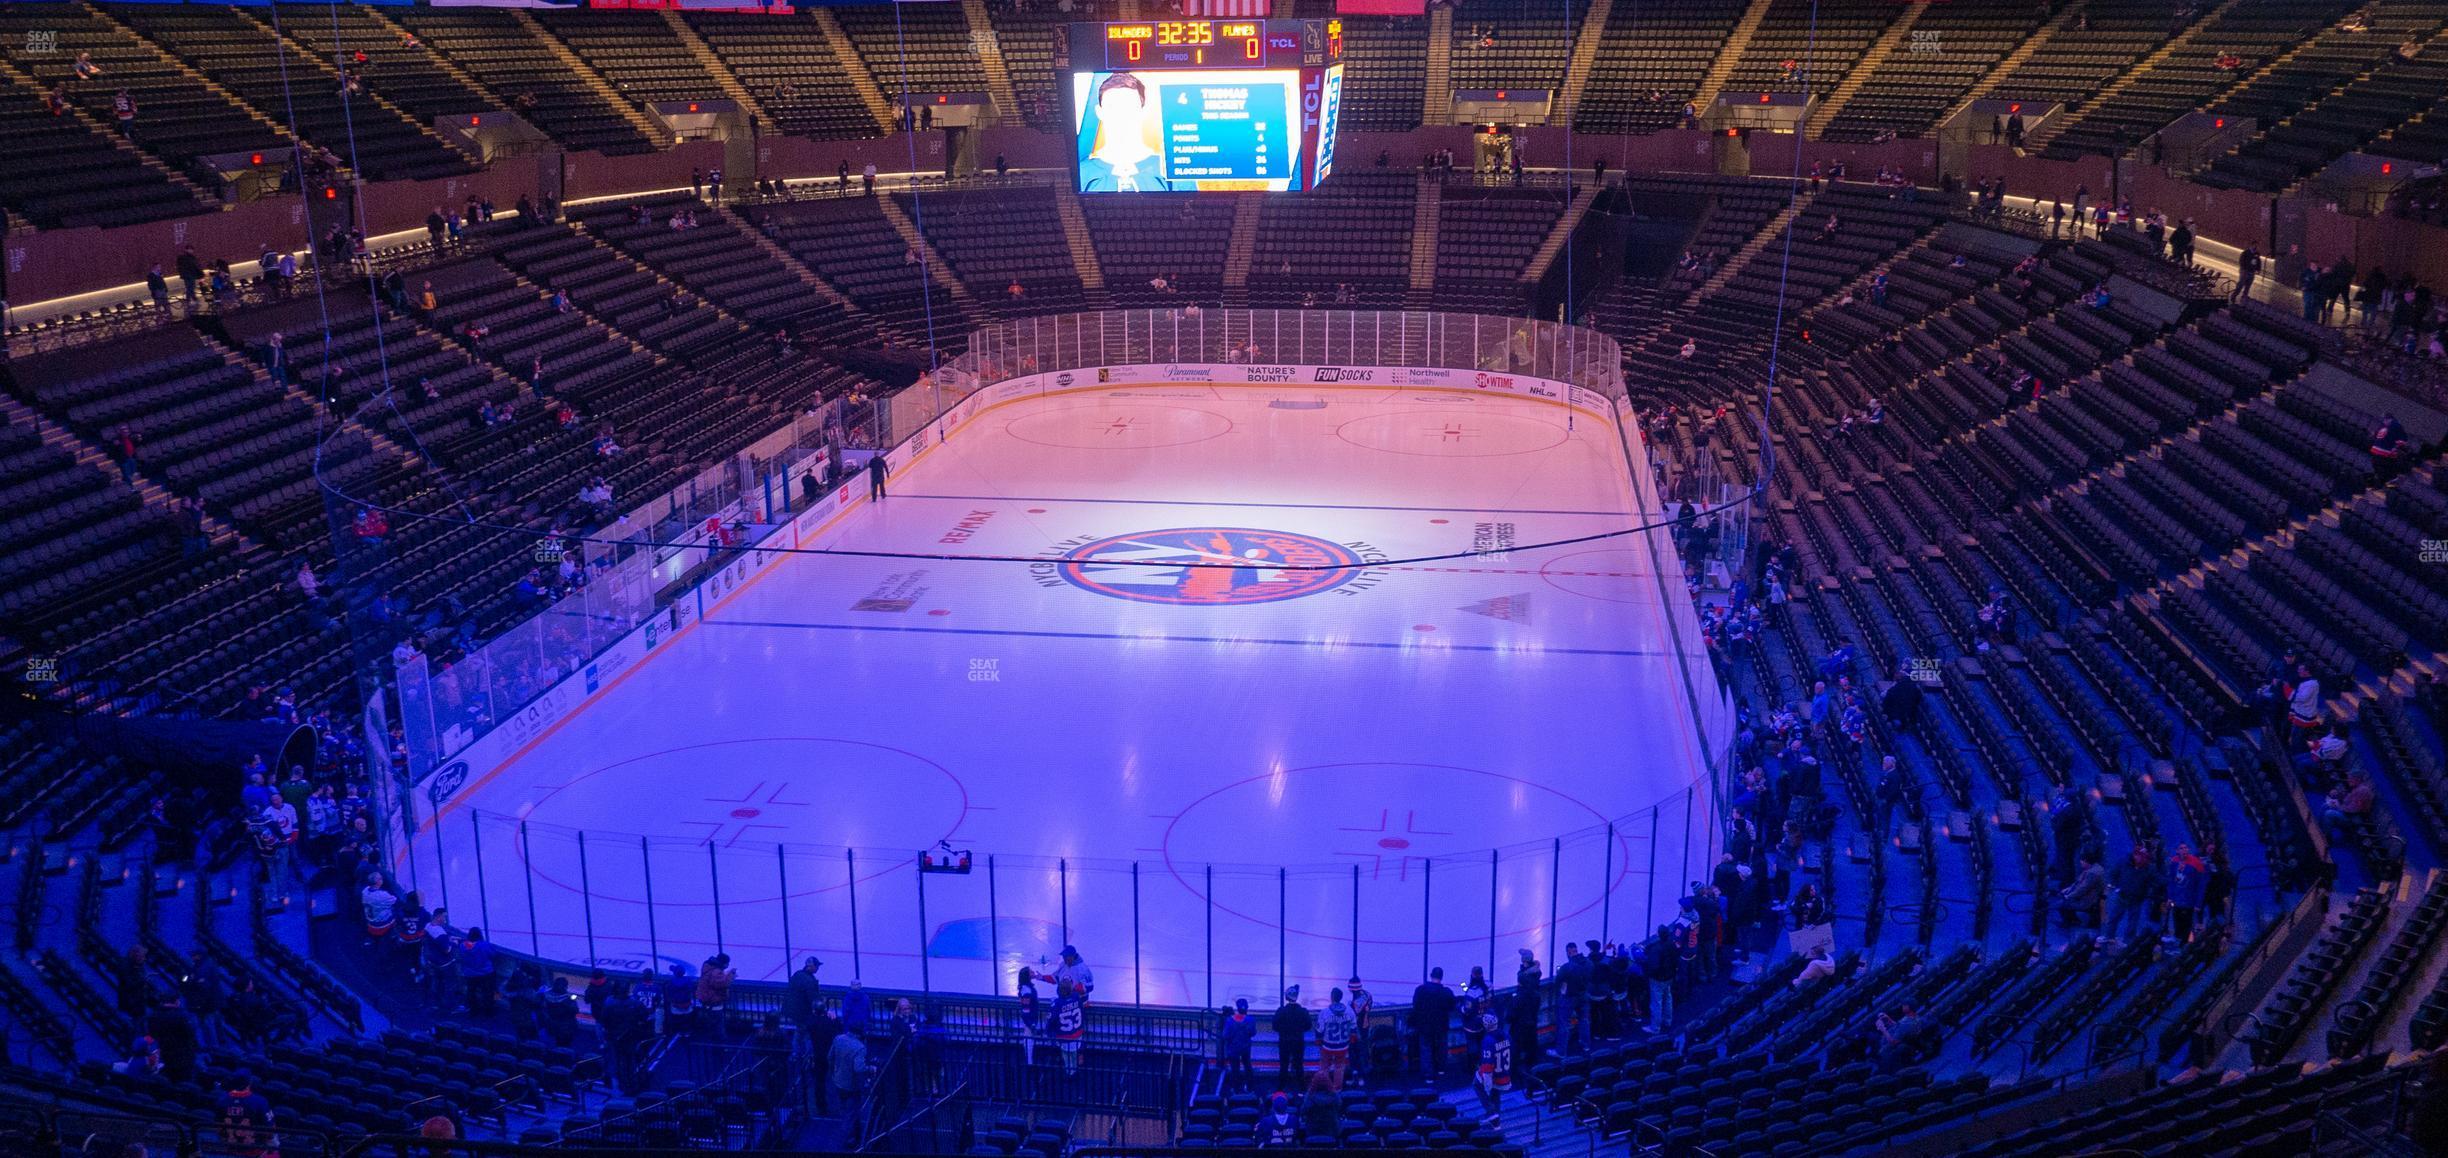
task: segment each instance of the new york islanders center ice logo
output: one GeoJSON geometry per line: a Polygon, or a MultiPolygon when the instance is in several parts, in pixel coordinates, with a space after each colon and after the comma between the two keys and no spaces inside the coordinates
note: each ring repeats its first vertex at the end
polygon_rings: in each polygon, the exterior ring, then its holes
{"type": "Polygon", "coordinates": [[[1116,535],[1088,542],[1065,555],[1057,572],[1073,586],[1103,595],[1142,602],[1194,606],[1227,606],[1277,601],[1331,591],[1355,577],[1365,561],[1347,546],[1306,534],[1231,527],[1187,527],[1116,535]]]}

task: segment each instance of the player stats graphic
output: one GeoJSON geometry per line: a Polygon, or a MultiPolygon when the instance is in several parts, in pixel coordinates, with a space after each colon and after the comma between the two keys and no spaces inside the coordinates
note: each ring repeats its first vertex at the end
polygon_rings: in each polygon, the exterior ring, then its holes
{"type": "Polygon", "coordinates": [[[1303,95],[1301,70],[1179,71],[1078,72],[1071,74],[1079,163],[1079,190],[1084,193],[1240,191],[1295,191],[1306,187],[1303,165],[1303,95]]]}

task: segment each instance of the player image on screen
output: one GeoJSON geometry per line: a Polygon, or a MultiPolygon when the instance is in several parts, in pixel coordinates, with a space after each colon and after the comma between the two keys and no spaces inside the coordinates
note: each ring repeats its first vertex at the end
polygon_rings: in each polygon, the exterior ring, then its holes
{"type": "Polygon", "coordinates": [[[1314,69],[1237,70],[1195,69],[1071,73],[1080,193],[1263,191],[1297,191],[1306,188],[1315,161],[1304,146],[1317,130],[1314,69]]]}
{"type": "Polygon", "coordinates": [[[1160,167],[1161,154],[1150,139],[1147,88],[1137,77],[1127,72],[1108,75],[1096,88],[1094,131],[1084,124],[1079,138],[1085,151],[1080,162],[1080,188],[1082,192],[1170,191],[1171,187],[1160,167]]]}

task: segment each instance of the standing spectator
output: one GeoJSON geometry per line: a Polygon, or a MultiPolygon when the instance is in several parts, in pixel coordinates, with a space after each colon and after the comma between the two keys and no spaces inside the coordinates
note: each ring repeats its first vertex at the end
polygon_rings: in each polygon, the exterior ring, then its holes
{"type": "Polygon", "coordinates": [[[2205,895],[2207,868],[2187,844],[2179,844],[2168,862],[2167,889],[2173,941],[2182,945],[2192,940],[2196,920],[2205,895]]]}
{"type": "Polygon", "coordinates": [[[149,295],[157,311],[164,316],[170,315],[171,310],[169,290],[160,263],[156,262],[150,265],[145,281],[149,295]]]}
{"type": "Polygon", "coordinates": [[[374,871],[369,874],[359,896],[368,945],[379,943],[390,937],[394,931],[399,899],[387,886],[387,880],[382,872],[374,871]]]}
{"type": "Polygon", "coordinates": [[[122,423],[115,432],[118,465],[123,483],[133,484],[137,461],[137,451],[141,437],[132,424],[122,423]]]}
{"type": "Polygon", "coordinates": [[[1497,1017],[1492,1011],[1481,1015],[1479,1027],[1480,1040],[1478,1063],[1474,1084],[1483,1110],[1482,1125],[1492,1128],[1499,1123],[1501,1095],[1510,1088],[1514,1057],[1512,1044],[1498,1028],[1497,1017]]]}
{"type": "Polygon", "coordinates": [[[718,953],[706,959],[701,969],[695,993],[702,1019],[710,1025],[712,1035],[718,1038],[727,1037],[726,1019],[729,992],[736,975],[731,966],[731,959],[727,953],[718,953]]]}
{"type": "Polygon", "coordinates": [[[150,967],[144,946],[130,946],[117,962],[118,967],[115,985],[118,1010],[132,1019],[142,1018],[153,1005],[155,1000],[150,967]]]}
{"type": "Polygon", "coordinates": [[[192,1015],[196,1039],[207,1047],[218,1048],[220,1043],[219,1016],[226,1002],[226,986],[216,968],[199,950],[189,954],[185,967],[177,982],[177,993],[180,1005],[192,1015]]]}
{"type": "Polygon", "coordinates": [[[448,225],[440,207],[436,205],[425,220],[425,226],[429,239],[429,246],[437,252],[443,248],[448,225]]]}
{"type": "Polygon", "coordinates": [[[112,103],[114,119],[119,131],[126,135],[132,136],[134,123],[137,111],[137,105],[126,88],[117,90],[112,103]]]}
{"type": "Polygon", "coordinates": [[[1508,1011],[1513,1060],[1526,1069],[1538,1064],[1539,973],[1537,962],[1524,951],[1524,964],[1519,976],[1527,976],[1528,980],[1518,982],[1508,1011]]]}
{"type": "Polygon", "coordinates": [[[1353,1067],[1365,1084],[1374,1067],[1374,1058],[1371,1051],[1371,1036],[1374,1004],[1373,996],[1368,992],[1359,976],[1355,974],[1347,982],[1348,998],[1354,1019],[1354,1038],[1359,1056],[1353,1067]]]}
{"type": "Polygon", "coordinates": [[[1223,1019],[1219,1031],[1219,1061],[1224,1071],[1225,1085],[1247,1091],[1254,1082],[1252,1049],[1257,1026],[1254,1019],[1250,1017],[1247,998],[1238,999],[1223,1019]]]}
{"type": "Polygon", "coordinates": [[[2248,299],[2262,268],[2262,257],[2256,247],[2248,245],[2240,253],[2237,261],[2238,281],[2235,296],[2237,300],[2248,299]]]}
{"type": "Polygon", "coordinates": [[[864,990],[862,981],[854,977],[841,1003],[840,1013],[844,1029],[848,1032],[864,1035],[868,1031],[872,1015],[872,997],[864,990]]]}
{"type": "Polygon", "coordinates": [[[696,981],[689,977],[685,965],[676,963],[669,966],[669,978],[661,983],[662,1032],[676,1036],[687,1036],[696,1032],[698,1016],[696,981]]]}
{"type": "Polygon", "coordinates": [[[1094,988],[1093,972],[1073,945],[1065,945],[1060,954],[1061,964],[1054,973],[1057,983],[1071,985],[1079,990],[1083,1000],[1093,994],[1094,988]]]}
{"type": "Polygon", "coordinates": [[[1046,1014],[1036,983],[1040,976],[1032,969],[1025,966],[1019,970],[1016,980],[1017,1007],[1014,1016],[1013,1029],[1022,1047],[1024,1065],[1033,1065],[1035,1044],[1045,1030],[1046,1014]]]}
{"type": "Polygon", "coordinates": [[[191,246],[181,246],[175,260],[175,268],[183,284],[185,301],[192,309],[199,301],[199,285],[204,281],[204,267],[191,246]]]}
{"type": "MultiPolygon", "coordinates": [[[[830,1056],[835,1040],[843,1035],[843,1025],[837,1003],[828,1001],[817,1012],[812,1042],[815,1048],[813,1056],[817,1064],[823,1065],[830,1056]]],[[[809,1082],[812,1097],[820,1109],[824,1109],[829,1093],[827,1081],[809,1082]]]]}
{"type": "Polygon", "coordinates": [[[2160,878],[2149,849],[2137,844],[2125,861],[2110,874],[2110,890],[2114,906],[2106,931],[2111,939],[2122,942],[2135,938],[2154,926],[2153,912],[2160,889],[2160,878]]]}
{"type": "Polygon", "coordinates": [[[1657,925],[1657,932],[1640,946],[1640,977],[1647,979],[1650,990],[1650,1016],[1655,1019],[1650,1027],[1662,1034],[1674,1027],[1674,969],[1679,953],[1674,945],[1674,928],[1670,925],[1657,925]]]}
{"type": "Polygon", "coordinates": [[[1587,1049],[1590,1039],[1591,993],[1595,975],[1594,963],[1583,954],[1579,945],[1568,941],[1565,945],[1566,959],[1557,972],[1560,1003],[1558,1009],[1559,1049],[1568,1055],[1587,1049]]]}
{"type": "Polygon", "coordinates": [[[1077,983],[1058,980],[1056,999],[1053,1012],[1053,1029],[1065,1074],[1075,1073],[1079,1064],[1085,1033],[1085,1007],[1088,995],[1086,988],[1077,983]]]}
{"type": "Polygon", "coordinates": [[[1317,1032],[1321,1062],[1318,1076],[1324,1083],[1324,1088],[1339,1092],[1349,1065],[1350,1050],[1357,1022],[1345,1000],[1345,991],[1338,987],[1330,990],[1329,1003],[1317,1021],[1317,1032]]]}
{"type": "MultiPolygon", "coordinates": [[[[578,996],[570,991],[569,977],[556,974],[538,996],[538,1019],[543,1035],[557,1047],[568,1048],[576,1041],[578,1030],[578,996]]],[[[768,1014],[769,1025],[779,1019],[768,1014]]]]}
{"type": "Polygon", "coordinates": [[[1415,988],[1412,999],[1409,1029],[1412,1051],[1419,1061],[1419,1071],[1424,1079],[1432,1081],[1440,1074],[1450,1035],[1451,1018],[1455,1000],[1452,990],[1445,985],[1441,966],[1430,969],[1429,978],[1415,988]]]}
{"type": "Polygon", "coordinates": [[[1306,1039],[1315,1019],[1299,1001],[1299,987],[1293,984],[1285,992],[1282,1004],[1273,1016],[1272,1027],[1277,1039],[1279,1090],[1296,1090],[1303,1087],[1298,1077],[1306,1072],[1306,1039]]]}
{"type": "Polygon", "coordinates": [[[2216,844],[2207,844],[2203,850],[2207,868],[2203,895],[2202,916],[2205,931],[2222,929],[2230,922],[2232,905],[2238,882],[2237,873],[2228,863],[2222,850],[2216,844]]]}
{"type": "Polygon", "coordinates": [[[872,197],[875,193],[877,174],[877,168],[873,162],[868,162],[864,167],[862,173],[862,180],[865,195],[872,197]]]}
{"type": "Polygon", "coordinates": [[[811,1039],[814,1032],[817,1013],[821,1005],[822,994],[818,976],[822,961],[812,955],[805,958],[800,968],[790,975],[786,983],[782,1011],[786,1020],[797,1033],[798,1047],[802,1056],[814,1056],[811,1039]]]}
{"type": "Polygon", "coordinates": [[[867,1048],[859,1034],[845,1032],[834,1036],[826,1057],[827,1087],[834,1106],[842,1111],[849,1124],[849,1133],[845,1140],[845,1148],[855,1148],[859,1142],[862,1097],[869,1074],[867,1048]]]}
{"type": "Polygon", "coordinates": [[[463,986],[467,1011],[477,1018],[489,1017],[493,1011],[497,985],[495,948],[485,938],[481,928],[470,927],[460,941],[456,953],[458,973],[463,986]]]}
{"type": "Polygon", "coordinates": [[[885,454],[878,451],[870,457],[867,466],[867,471],[870,483],[870,501],[880,501],[886,498],[886,486],[888,467],[885,454]]]}
{"type": "Polygon", "coordinates": [[[142,1020],[143,1029],[160,1047],[164,1074],[175,1081],[185,1082],[193,1079],[199,1043],[202,1035],[199,1021],[183,1005],[182,999],[174,994],[165,994],[142,1020]]]}

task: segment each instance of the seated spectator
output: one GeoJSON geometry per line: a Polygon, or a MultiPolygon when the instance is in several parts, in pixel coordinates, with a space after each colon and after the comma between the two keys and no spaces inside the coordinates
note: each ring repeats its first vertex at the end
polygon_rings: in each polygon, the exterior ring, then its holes
{"type": "Polygon", "coordinates": [[[1296,1148],[1302,1141],[1303,1124],[1292,1108],[1288,1095],[1279,1091],[1272,1095],[1268,1110],[1260,1119],[1256,1127],[1259,1144],[1267,1148],[1296,1148]]]}
{"type": "Polygon", "coordinates": [[[2298,729],[2307,730],[2318,727],[2322,722],[2322,690],[2320,682],[2312,673],[2308,665],[2298,664],[2296,668],[2295,681],[2287,690],[2286,700],[2290,722],[2298,729]]]}
{"type": "Polygon", "coordinates": [[[2359,824],[2370,814],[2376,799],[2375,789],[2361,768],[2348,771],[2344,782],[2324,797],[2322,818],[2325,830],[2333,841],[2341,840],[2348,824],[2359,824]]]}
{"type": "Polygon", "coordinates": [[[1793,988],[1802,989],[1814,982],[1834,976],[1836,971],[1829,944],[1823,940],[1814,944],[1808,952],[1805,965],[1792,983],[1793,988]]]}
{"type": "Polygon", "coordinates": [[[112,1073],[141,1078],[156,1078],[162,1074],[164,1067],[162,1051],[158,1042],[151,1034],[140,1034],[131,1045],[127,1059],[111,1063],[112,1073]]]}
{"type": "Polygon", "coordinates": [[[2100,906],[2106,892],[2106,875],[2095,854],[2085,851],[2080,858],[2080,867],[2071,883],[2058,891],[2057,905],[2062,923],[2068,927],[2096,924],[2100,906]]]}
{"type": "Polygon", "coordinates": [[[2295,755],[2293,762],[2298,772],[2308,777],[2318,773],[2325,782],[2333,772],[2342,765],[2350,749],[2340,726],[2332,725],[2307,744],[2306,750],[2295,755]]]}
{"type": "Polygon", "coordinates": [[[1881,1069],[1892,1072],[1918,1062],[1938,1035],[1930,1022],[1921,1016],[1912,1005],[1899,1006],[1893,1015],[1883,1014],[1874,1022],[1882,1040],[1878,1053],[1878,1063],[1881,1069]]]}
{"type": "Polygon", "coordinates": [[[1332,1076],[1322,1068],[1312,1074],[1309,1086],[1302,1100],[1301,1117],[1303,1128],[1307,1136],[1332,1138],[1338,1136],[1341,1119],[1341,1099],[1333,1087],[1332,1076]]]}
{"type": "Polygon", "coordinates": [[[2392,415],[2384,415],[2380,425],[2373,435],[2369,452],[2374,459],[2385,462],[2397,459],[2405,454],[2409,440],[2400,422],[2392,415]]]}

